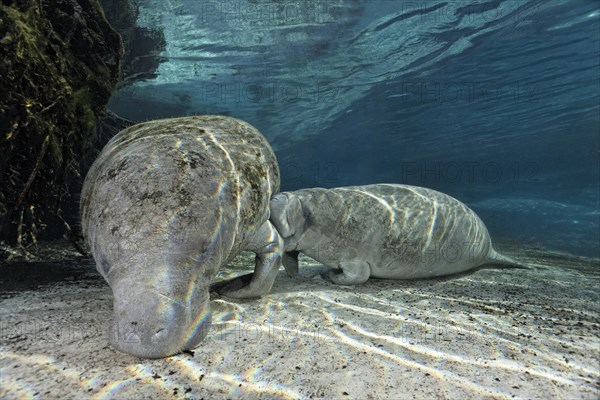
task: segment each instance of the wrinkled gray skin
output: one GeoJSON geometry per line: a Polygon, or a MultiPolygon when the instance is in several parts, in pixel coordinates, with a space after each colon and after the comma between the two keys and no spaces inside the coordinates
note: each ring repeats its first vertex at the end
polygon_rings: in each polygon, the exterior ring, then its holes
{"type": "Polygon", "coordinates": [[[120,351],[144,358],[165,357],[196,346],[206,336],[211,320],[209,305],[209,285],[219,269],[244,249],[257,253],[255,272],[251,282],[246,286],[223,294],[236,298],[257,297],[269,292],[281,263],[282,240],[269,221],[269,198],[279,190],[279,171],[275,156],[265,138],[254,128],[243,121],[221,116],[202,116],[152,121],[130,127],[116,135],[105,147],[91,168],[84,183],[81,200],[81,211],[83,232],[90,244],[97,268],[112,288],[114,304],[110,343],[120,351]]]}
{"type": "Polygon", "coordinates": [[[372,185],[328,189],[315,188],[279,193],[271,199],[271,220],[284,240],[283,264],[289,275],[298,275],[298,253],[302,252],[319,262],[333,268],[329,275],[334,283],[347,285],[364,283],[369,277],[395,279],[427,278],[463,272],[486,263],[520,265],[493,250],[487,229],[478,216],[464,204],[449,196],[431,189],[399,184],[376,184],[372,185]]]}

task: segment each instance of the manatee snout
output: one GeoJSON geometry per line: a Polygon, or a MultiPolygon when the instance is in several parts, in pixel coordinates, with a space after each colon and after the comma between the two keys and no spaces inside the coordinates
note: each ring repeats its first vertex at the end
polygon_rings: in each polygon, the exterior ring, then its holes
{"type": "Polygon", "coordinates": [[[270,220],[284,240],[284,251],[290,251],[295,249],[298,240],[301,236],[304,230],[306,219],[303,213],[302,205],[298,197],[288,192],[282,192],[272,197],[270,204],[270,220]]]}
{"type": "Polygon", "coordinates": [[[114,301],[113,310],[113,317],[110,329],[110,341],[113,347],[122,352],[142,358],[160,358],[176,354],[184,350],[192,349],[206,337],[211,324],[211,315],[209,305],[208,292],[204,299],[198,299],[188,304],[153,290],[132,291],[113,288],[114,301]]]}

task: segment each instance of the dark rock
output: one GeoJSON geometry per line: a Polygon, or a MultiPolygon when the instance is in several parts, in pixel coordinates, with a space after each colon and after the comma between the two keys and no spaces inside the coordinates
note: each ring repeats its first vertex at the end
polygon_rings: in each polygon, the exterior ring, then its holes
{"type": "Polygon", "coordinates": [[[79,177],[81,157],[94,138],[96,117],[103,109],[118,83],[123,55],[122,40],[105,19],[97,0],[22,1],[3,1],[0,9],[0,147],[0,241],[25,245],[36,241],[37,234],[52,220],[53,224],[61,220],[62,206],[72,191],[73,184],[79,177]]]}
{"type": "Polygon", "coordinates": [[[137,81],[152,78],[156,76],[156,70],[161,62],[166,60],[158,55],[166,48],[166,44],[164,33],[161,29],[154,29],[139,27],[135,25],[139,14],[139,9],[135,2],[130,0],[100,0],[102,6],[107,20],[122,37],[124,48],[123,79],[121,85],[127,85],[137,81]]]}

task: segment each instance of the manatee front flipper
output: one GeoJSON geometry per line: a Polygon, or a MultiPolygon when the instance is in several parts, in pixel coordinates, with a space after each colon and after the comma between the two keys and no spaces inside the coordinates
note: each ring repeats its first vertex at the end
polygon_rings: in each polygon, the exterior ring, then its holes
{"type": "Polygon", "coordinates": [[[298,261],[299,251],[290,251],[283,253],[283,265],[287,273],[291,277],[297,277],[299,274],[299,265],[298,261]]]}
{"type": "Polygon", "coordinates": [[[370,267],[368,263],[364,261],[355,260],[353,261],[344,262],[340,264],[341,273],[336,270],[329,271],[329,277],[334,283],[342,285],[348,285],[361,284],[367,281],[370,275],[370,267]]]}
{"type": "Polygon", "coordinates": [[[235,278],[221,287],[218,284],[214,286],[219,293],[226,296],[234,298],[253,298],[262,296],[269,293],[271,289],[282,262],[283,241],[277,231],[268,220],[261,226],[253,240],[249,245],[248,249],[257,253],[256,259],[255,270],[248,285],[243,282],[251,275],[245,275],[241,277],[235,278]]]}

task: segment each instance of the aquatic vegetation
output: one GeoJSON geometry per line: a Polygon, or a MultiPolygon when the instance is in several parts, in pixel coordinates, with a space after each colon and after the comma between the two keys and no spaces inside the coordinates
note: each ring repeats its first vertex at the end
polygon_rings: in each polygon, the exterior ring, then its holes
{"type": "Polygon", "coordinates": [[[62,209],[79,175],[79,163],[82,155],[93,139],[96,117],[106,104],[119,79],[123,54],[121,39],[104,18],[97,0],[73,0],[49,4],[45,2],[4,2],[0,9],[0,90],[3,94],[0,104],[0,141],[2,149],[0,164],[0,240],[23,245],[36,242],[36,235],[48,224],[61,224],[62,209]]]}

